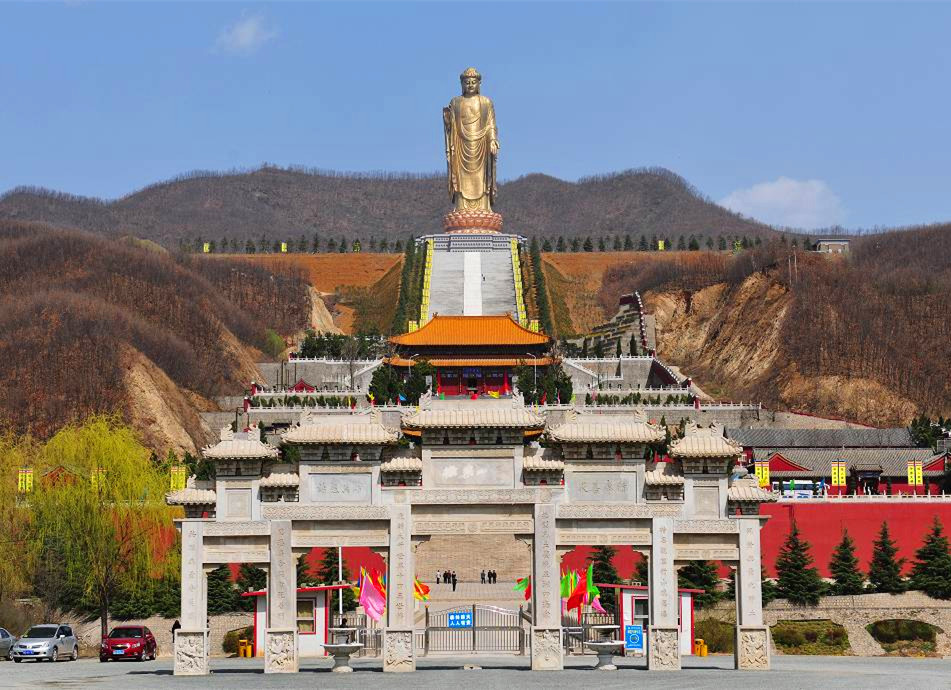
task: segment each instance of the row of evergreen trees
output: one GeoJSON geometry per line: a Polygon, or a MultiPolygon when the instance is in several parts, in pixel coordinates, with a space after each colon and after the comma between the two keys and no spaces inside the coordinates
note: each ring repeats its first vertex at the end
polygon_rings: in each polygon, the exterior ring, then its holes
{"type": "Polygon", "coordinates": [[[199,237],[180,239],[179,248],[184,253],[258,254],[279,253],[357,253],[361,252],[380,253],[402,253],[405,241],[401,239],[391,240],[372,237],[368,240],[352,239],[345,236],[325,239],[315,232],[310,239],[303,234],[296,238],[274,239],[264,234],[257,240],[250,239],[242,240],[224,237],[217,240],[199,237]]]}
{"type": "Polygon", "coordinates": [[[866,574],[860,569],[854,542],[846,529],[832,556],[829,566],[833,581],[830,585],[823,581],[813,563],[808,542],[802,536],[794,520],[776,562],[778,594],[793,603],[804,605],[816,605],[822,595],[854,595],[868,592],[899,593],[908,590],[918,590],[934,598],[951,599],[951,556],[948,539],[944,534],[941,522],[937,516],[916,555],[909,578],[904,578],[901,573],[905,560],[897,556],[898,549],[889,532],[887,522],[882,523],[877,539],[873,542],[873,554],[866,574]]]}
{"type": "MultiPolygon", "coordinates": [[[[951,599],[951,551],[940,520],[936,518],[917,553],[908,579],[901,575],[904,559],[897,557],[898,549],[889,532],[887,522],[883,522],[873,546],[873,553],[867,573],[863,572],[855,552],[855,542],[845,529],[828,565],[833,582],[827,582],[820,576],[810,553],[811,547],[802,535],[794,519],[776,562],[777,578],[775,582],[764,576],[762,582],[762,602],[764,606],[778,596],[798,605],[817,605],[822,596],[873,593],[899,593],[910,590],[920,591],[933,598],[951,599]]],[[[731,577],[728,587],[722,590],[718,564],[711,561],[691,561],[678,571],[678,587],[704,590],[694,599],[699,607],[708,606],[723,598],[735,598],[735,575],[731,577]]],[[[598,546],[593,552],[594,576],[596,582],[615,583],[620,581],[612,560],[616,550],[610,546],[598,546]]],[[[649,579],[648,559],[642,558],[637,562],[634,580],[646,585],[649,579]]],[[[614,593],[602,591],[601,601],[607,610],[613,610],[614,593]]]]}

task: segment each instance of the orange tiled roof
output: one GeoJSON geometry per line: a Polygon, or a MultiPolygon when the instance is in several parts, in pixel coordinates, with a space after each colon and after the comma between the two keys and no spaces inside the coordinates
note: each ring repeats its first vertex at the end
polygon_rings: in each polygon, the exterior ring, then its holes
{"type": "Polygon", "coordinates": [[[487,345],[511,345],[524,346],[549,344],[550,340],[547,336],[529,330],[521,326],[506,315],[496,316],[444,316],[436,315],[417,331],[390,338],[394,344],[410,346],[487,345]]]}

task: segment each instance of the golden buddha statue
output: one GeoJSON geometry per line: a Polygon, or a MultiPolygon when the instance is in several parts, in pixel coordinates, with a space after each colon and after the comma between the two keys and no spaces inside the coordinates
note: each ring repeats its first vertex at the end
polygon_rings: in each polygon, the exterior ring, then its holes
{"type": "Polygon", "coordinates": [[[481,75],[471,66],[460,75],[462,95],[453,98],[448,107],[443,109],[446,154],[448,170],[448,186],[450,198],[456,211],[478,211],[491,212],[496,199],[496,163],[499,147],[493,102],[489,98],[480,94],[481,75]]]}

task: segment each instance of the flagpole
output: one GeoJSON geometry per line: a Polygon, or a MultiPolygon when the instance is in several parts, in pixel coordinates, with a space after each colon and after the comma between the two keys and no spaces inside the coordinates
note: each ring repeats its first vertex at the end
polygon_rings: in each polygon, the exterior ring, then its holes
{"type": "MultiPolygon", "coordinates": [[[[338,583],[342,583],[343,579],[342,546],[338,546],[338,583]]],[[[342,619],[343,609],[343,601],[342,590],[338,590],[338,594],[339,604],[338,611],[342,619]]]]}

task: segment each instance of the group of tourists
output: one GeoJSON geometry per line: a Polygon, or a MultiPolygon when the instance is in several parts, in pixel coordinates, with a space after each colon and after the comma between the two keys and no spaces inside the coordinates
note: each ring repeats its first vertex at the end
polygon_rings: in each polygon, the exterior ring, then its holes
{"type": "Polygon", "coordinates": [[[452,590],[455,591],[457,584],[457,576],[455,570],[447,570],[443,571],[436,571],[436,584],[444,583],[444,584],[452,584],[452,590]]]}
{"type": "Polygon", "coordinates": [[[481,573],[481,584],[493,584],[497,583],[497,574],[495,570],[490,570],[487,572],[483,569],[481,573]]]}

